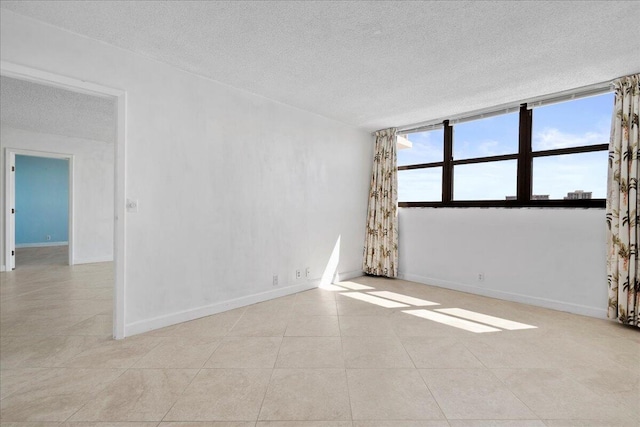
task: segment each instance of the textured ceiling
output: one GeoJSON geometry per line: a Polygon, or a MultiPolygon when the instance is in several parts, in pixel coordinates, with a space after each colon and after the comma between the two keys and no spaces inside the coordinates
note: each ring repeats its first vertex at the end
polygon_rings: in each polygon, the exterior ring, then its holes
{"type": "Polygon", "coordinates": [[[113,142],[115,137],[115,106],[113,100],[78,93],[6,77],[0,77],[0,120],[4,125],[16,128],[51,134],[63,135],[106,142],[113,142]]]}
{"type": "Polygon", "coordinates": [[[406,125],[602,82],[623,75],[640,72],[640,2],[489,1],[387,2],[185,2],[36,1],[22,2],[2,1],[3,8],[148,56],[202,76],[347,123],[369,129],[406,125]]]}

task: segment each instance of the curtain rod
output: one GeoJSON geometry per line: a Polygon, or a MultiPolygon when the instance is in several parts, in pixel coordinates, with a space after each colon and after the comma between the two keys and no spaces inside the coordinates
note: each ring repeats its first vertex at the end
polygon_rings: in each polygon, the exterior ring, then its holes
{"type": "Polygon", "coordinates": [[[584,97],[593,96],[613,90],[613,82],[609,81],[574,89],[532,98],[521,102],[513,102],[461,114],[454,115],[444,118],[398,127],[397,134],[403,134],[436,129],[442,126],[443,120],[449,120],[451,124],[480,119],[497,115],[511,113],[519,110],[521,104],[527,104],[529,108],[561,102],[584,97]]]}

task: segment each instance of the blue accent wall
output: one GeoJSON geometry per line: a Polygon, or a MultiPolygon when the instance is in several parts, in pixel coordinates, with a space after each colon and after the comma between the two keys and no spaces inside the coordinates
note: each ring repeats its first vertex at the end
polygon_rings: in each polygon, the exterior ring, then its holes
{"type": "Polygon", "coordinates": [[[16,155],[15,194],[16,209],[15,228],[15,240],[16,246],[27,244],[64,242],[68,241],[68,216],[69,162],[65,159],[58,159],[16,155]],[[49,235],[51,240],[46,240],[49,235]]]}

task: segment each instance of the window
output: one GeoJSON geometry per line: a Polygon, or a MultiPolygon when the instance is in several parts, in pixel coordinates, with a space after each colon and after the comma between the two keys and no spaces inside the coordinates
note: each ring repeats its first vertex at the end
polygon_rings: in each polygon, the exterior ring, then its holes
{"type": "Polygon", "coordinates": [[[398,200],[407,202],[434,201],[442,201],[442,167],[427,168],[406,170],[398,171],[398,200]]]}
{"type": "Polygon", "coordinates": [[[518,152],[519,128],[518,129],[519,119],[518,112],[506,114],[465,122],[454,124],[454,131],[453,154],[454,160],[486,157],[507,154],[515,154],[518,152]]]}
{"type": "Polygon", "coordinates": [[[580,199],[575,194],[584,193],[582,198],[591,199],[606,199],[607,166],[608,156],[608,151],[597,151],[593,152],[533,158],[533,194],[544,195],[551,200],[580,199]]]}
{"type": "Polygon", "coordinates": [[[454,187],[453,200],[460,201],[483,200],[503,200],[507,195],[516,194],[517,180],[517,160],[507,160],[505,161],[486,162],[473,164],[463,164],[454,166],[454,187]]]}
{"type": "Polygon", "coordinates": [[[498,114],[471,120],[444,121],[441,126],[403,135],[412,143],[412,147],[398,152],[398,199],[401,207],[422,206],[485,206],[508,207],[533,206],[576,207],[605,207],[609,129],[613,104],[613,92],[601,93],[582,98],[538,102],[534,105],[523,104],[517,109],[505,110],[498,114]]]}
{"type": "Polygon", "coordinates": [[[442,202],[442,188],[444,148],[443,142],[444,132],[441,128],[427,131],[412,133],[405,136],[411,143],[411,148],[399,149],[397,155],[399,168],[398,173],[398,201],[403,202],[442,202]]]}
{"type": "Polygon", "coordinates": [[[533,108],[532,135],[532,150],[536,151],[603,144],[608,143],[611,126],[611,116],[613,108],[614,96],[613,91],[600,95],[533,108]]]}
{"type": "Polygon", "coordinates": [[[533,194],[547,195],[550,200],[606,199],[608,145],[614,94],[607,93],[601,95],[534,108],[532,122],[533,194]]]}
{"type": "Polygon", "coordinates": [[[443,136],[444,134],[442,129],[436,129],[436,130],[412,133],[405,136],[412,144],[412,148],[399,150],[397,154],[397,160],[399,166],[420,164],[436,162],[442,162],[443,156],[443,136]]]}
{"type": "Polygon", "coordinates": [[[464,122],[453,125],[453,201],[491,200],[503,200],[508,194],[515,194],[517,181],[517,159],[519,135],[519,114],[515,112],[464,122]]]}

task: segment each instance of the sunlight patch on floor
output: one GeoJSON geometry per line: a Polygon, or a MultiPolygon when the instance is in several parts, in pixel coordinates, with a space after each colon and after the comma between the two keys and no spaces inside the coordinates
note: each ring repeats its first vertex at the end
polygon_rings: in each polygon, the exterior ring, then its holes
{"type": "Polygon", "coordinates": [[[367,290],[376,289],[373,287],[349,281],[343,281],[338,283],[338,285],[352,290],[367,290]]]}
{"type": "Polygon", "coordinates": [[[397,293],[386,291],[376,291],[374,292],[368,292],[368,294],[374,295],[380,297],[404,303],[415,306],[428,306],[441,305],[438,303],[429,301],[397,293]]]}
{"type": "Polygon", "coordinates": [[[319,288],[323,290],[335,292],[341,292],[348,291],[348,289],[332,284],[321,284],[320,283],[319,288]]]}
{"type": "Polygon", "coordinates": [[[342,295],[359,300],[387,308],[400,308],[409,307],[408,305],[393,301],[369,295],[356,292],[352,292],[350,293],[342,293],[342,295]]]}
{"type": "MultiPolygon", "coordinates": [[[[505,330],[515,330],[534,329],[538,327],[501,318],[459,308],[439,308],[432,311],[423,309],[411,310],[403,310],[404,313],[475,333],[498,332],[505,330]]],[[[319,288],[330,291],[336,291],[347,297],[386,308],[405,308],[413,306],[417,307],[436,306],[441,305],[439,303],[418,298],[399,293],[387,291],[370,291],[365,293],[360,291],[367,291],[376,288],[349,281],[344,281],[337,284],[321,284],[319,288]]]]}
{"type": "Polygon", "coordinates": [[[447,308],[443,309],[435,309],[435,311],[478,322],[509,330],[536,329],[536,326],[529,325],[500,318],[458,308],[447,308]]]}
{"type": "Polygon", "coordinates": [[[430,320],[443,324],[465,330],[476,333],[499,332],[502,330],[488,326],[450,316],[422,309],[420,310],[404,310],[403,312],[411,315],[430,320]]]}

